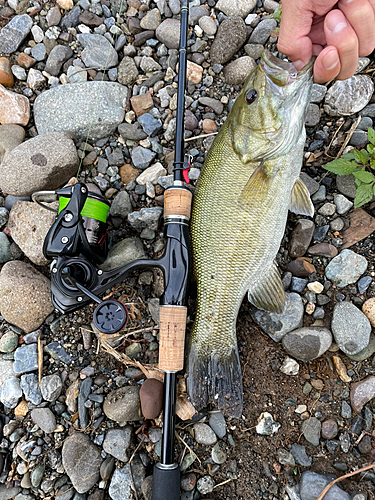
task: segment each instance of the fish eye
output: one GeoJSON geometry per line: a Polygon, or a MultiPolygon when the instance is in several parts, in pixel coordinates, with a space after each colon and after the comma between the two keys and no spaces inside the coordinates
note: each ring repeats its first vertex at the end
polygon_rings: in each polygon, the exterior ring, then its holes
{"type": "Polygon", "coordinates": [[[248,104],[252,104],[256,99],[258,95],[256,90],[254,89],[250,89],[247,93],[245,97],[245,99],[248,104]]]}

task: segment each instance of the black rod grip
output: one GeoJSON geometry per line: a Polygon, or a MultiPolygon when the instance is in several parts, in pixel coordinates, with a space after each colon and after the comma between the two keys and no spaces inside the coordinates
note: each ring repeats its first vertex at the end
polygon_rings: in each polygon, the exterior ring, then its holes
{"type": "Polygon", "coordinates": [[[154,466],[153,477],[153,483],[152,500],[180,500],[180,467],[176,464],[174,468],[161,468],[159,463],[154,466]]]}

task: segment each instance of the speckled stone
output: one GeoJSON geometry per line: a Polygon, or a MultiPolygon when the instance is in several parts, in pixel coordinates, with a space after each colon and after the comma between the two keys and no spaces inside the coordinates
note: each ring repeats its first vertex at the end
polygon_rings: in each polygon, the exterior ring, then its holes
{"type": "Polygon", "coordinates": [[[370,77],[366,75],[355,75],[348,79],[335,82],[330,88],[325,96],[324,107],[325,112],[332,116],[348,116],[356,113],[362,110],[369,102],[374,91],[374,85],[370,77]]]}
{"type": "Polygon", "coordinates": [[[367,347],[369,343],[371,330],[371,326],[369,321],[362,311],[353,304],[349,302],[344,301],[336,303],[333,313],[331,328],[336,342],[342,351],[348,354],[353,355],[358,353],[367,347]]]}
{"type": "Polygon", "coordinates": [[[361,411],[366,403],[374,398],[375,394],[375,376],[370,376],[365,379],[358,382],[352,384],[350,390],[350,396],[351,404],[354,410],[358,413],[361,411]]]}
{"type": "Polygon", "coordinates": [[[368,264],[366,258],[348,249],[343,249],[340,254],[333,259],[331,261],[326,268],[325,273],[327,278],[335,284],[338,288],[342,288],[348,285],[356,282],[367,269],[368,264]]]}

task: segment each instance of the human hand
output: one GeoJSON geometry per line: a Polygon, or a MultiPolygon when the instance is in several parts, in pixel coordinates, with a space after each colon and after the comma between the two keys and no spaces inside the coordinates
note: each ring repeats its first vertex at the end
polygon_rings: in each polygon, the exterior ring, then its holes
{"type": "Polygon", "coordinates": [[[278,45],[278,50],[289,57],[294,63],[297,70],[302,68],[313,55],[317,56],[314,66],[314,80],[318,83],[323,83],[333,79],[347,79],[355,73],[358,63],[358,57],[369,55],[375,48],[375,0],[311,0],[282,0],[282,16],[280,26],[278,45]]]}

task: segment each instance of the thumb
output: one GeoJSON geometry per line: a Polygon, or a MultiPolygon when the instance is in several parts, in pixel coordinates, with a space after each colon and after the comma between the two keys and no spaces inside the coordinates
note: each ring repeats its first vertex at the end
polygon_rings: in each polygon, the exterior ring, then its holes
{"type": "Polygon", "coordinates": [[[289,0],[284,0],[283,3],[280,27],[278,42],[277,46],[279,51],[287,56],[294,62],[296,62],[296,69],[300,69],[305,64],[309,61],[313,54],[313,47],[311,39],[308,36],[311,30],[313,18],[313,12],[309,11],[306,7],[301,6],[301,2],[296,2],[289,0]]]}

